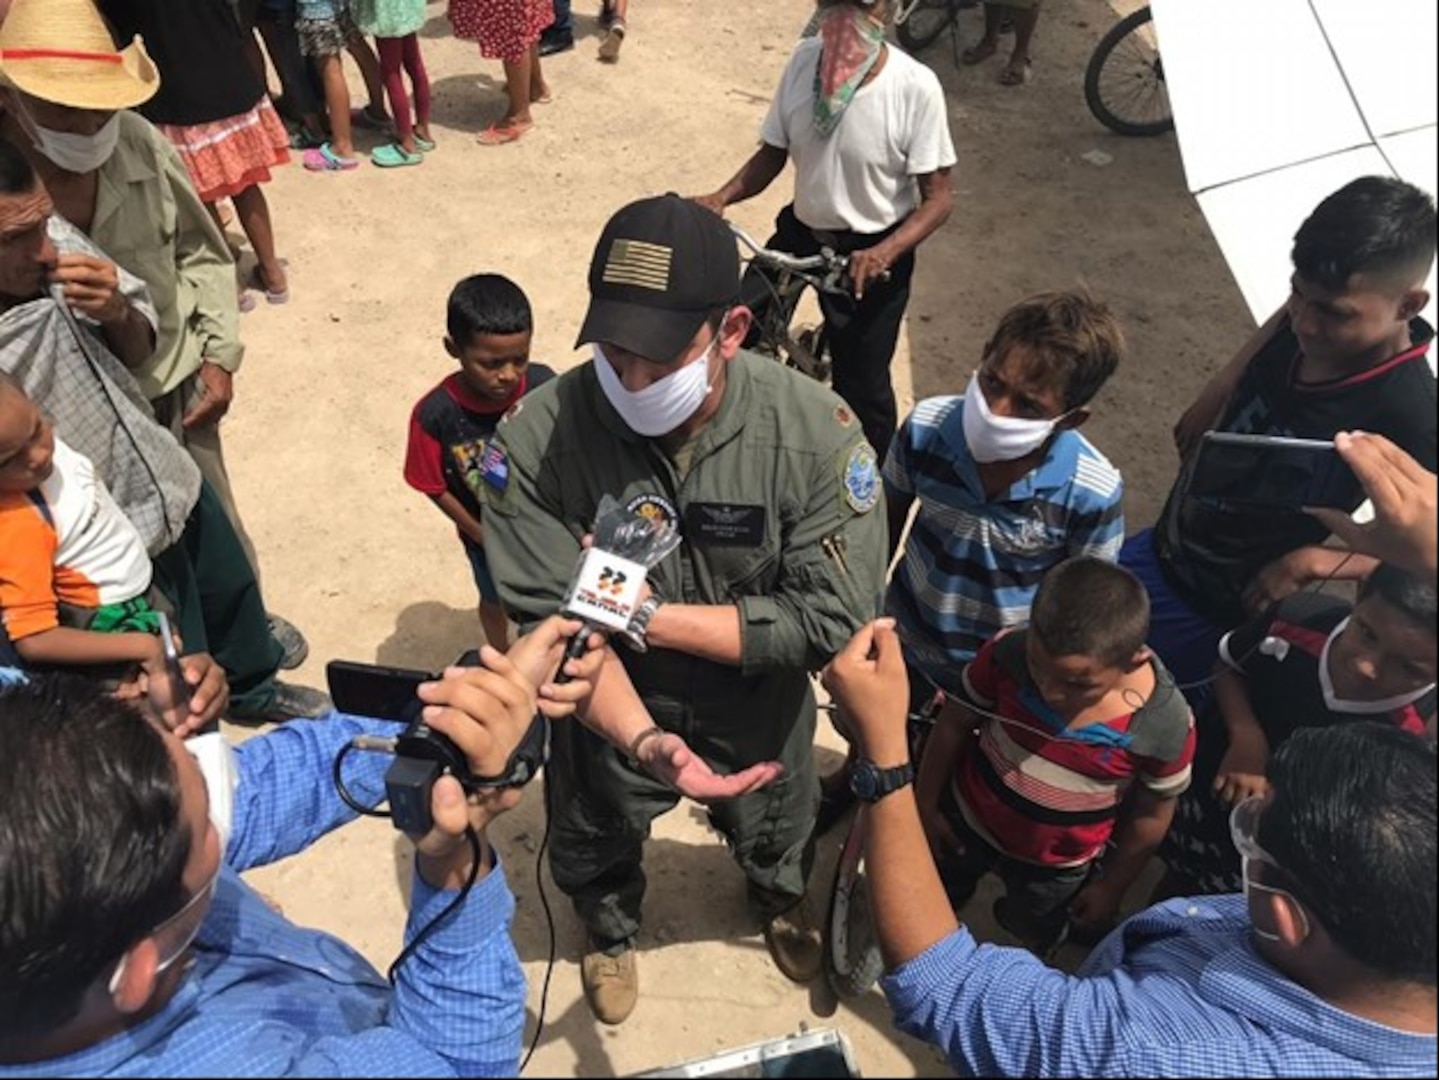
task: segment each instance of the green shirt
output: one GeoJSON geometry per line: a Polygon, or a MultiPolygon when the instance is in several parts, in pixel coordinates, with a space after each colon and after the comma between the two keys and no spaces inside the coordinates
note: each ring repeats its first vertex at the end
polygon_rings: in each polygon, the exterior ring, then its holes
{"type": "Polygon", "coordinates": [[[154,355],[134,374],[147,398],[154,401],[178,387],[207,360],[231,372],[238,370],[244,353],[239,337],[235,263],[223,235],[199,199],[177,152],[158,130],[135,113],[120,112],[120,137],[112,157],[98,170],[96,204],[88,235],[105,254],[146,283],[160,319],[154,355]]]}
{"type": "MultiPolygon", "coordinates": [[[[832,392],[771,360],[742,352],[729,363],[726,391],[717,414],[690,444],[691,459],[682,477],[658,443],[631,432],[604,397],[590,363],[573,370],[527,397],[500,425],[485,465],[486,553],[506,608],[527,624],[557,611],[601,498],[607,493],[632,510],[678,518],[684,543],[649,574],[652,586],[669,602],[738,606],[743,638],[742,678],[786,671],[799,676],[823,666],[876,611],[884,580],[887,535],[876,459],[851,411],[832,392]]],[[[642,694],[647,671],[681,659],[657,649],[643,656],[624,656],[642,694]]],[[[691,686],[720,673],[695,671],[693,660],[687,669],[691,686]]]]}

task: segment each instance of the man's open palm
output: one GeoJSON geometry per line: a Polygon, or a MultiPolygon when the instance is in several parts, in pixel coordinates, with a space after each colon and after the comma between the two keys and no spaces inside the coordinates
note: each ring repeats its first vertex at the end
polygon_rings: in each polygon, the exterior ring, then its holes
{"type": "Polygon", "coordinates": [[[706,762],[692,751],[681,737],[671,732],[659,738],[652,738],[643,749],[641,762],[650,774],[688,798],[702,803],[733,798],[757,791],[778,778],[784,770],[778,762],[762,762],[732,775],[722,776],[716,774],[706,762]]]}

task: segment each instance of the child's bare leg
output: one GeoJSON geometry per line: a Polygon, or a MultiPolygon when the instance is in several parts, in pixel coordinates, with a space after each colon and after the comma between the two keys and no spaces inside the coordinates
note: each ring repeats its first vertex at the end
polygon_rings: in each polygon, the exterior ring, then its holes
{"type": "Polygon", "coordinates": [[[501,604],[486,600],[481,600],[479,606],[479,619],[486,642],[492,646],[503,651],[509,647],[509,623],[501,604]]]}
{"type": "Polygon", "coordinates": [[[532,125],[533,121],[530,109],[532,77],[538,64],[537,49],[533,49],[518,60],[503,62],[507,80],[506,91],[509,102],[507,111],[501,126],[513,128],[526,128],[532,125]]]}
{"type": "Polygon", "coordinates": [[[336,155],[347,158],[354,156],[355,151],[351,124],[349,91],[344,76],[341,58],[337,53],[318,58],[324,89],[331,130],[330,145],[336,155]]]}
{"type": "Polygon", "coordinates": [[[273,228],[267,201],[259,185],[253,185],[232,197],[239,221],[255,253],[262,282],[269,293],[284,293],[288,287],[286,272],[276,253],[273,228]]]}
{"type": "Polygon", "coordinates": [[[529,99],[531,103],[541,103],[548,102],[551,96],[549,88],[543,76],[537,43],[530,51],[529,99]]]}
{"type": "Polygon", "coordinates": [[[363,37],[356,37],[346,45],[347,50],[355,61],[360,71],[369,101],[367,111],[373,119],[383,121],[388,119],[384,98],[385,88],[380,63],[368,40],[363,37]]]}

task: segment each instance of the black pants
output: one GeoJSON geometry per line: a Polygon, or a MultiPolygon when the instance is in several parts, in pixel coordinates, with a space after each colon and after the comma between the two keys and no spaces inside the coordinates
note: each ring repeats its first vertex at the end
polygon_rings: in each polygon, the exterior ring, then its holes
{"type": "MultiPolygon", "coordinates": [[[[868,440],[883,459],[897,426],[897,406],[890,376],[890,367],[909,298],[915,260],[912,251],[891,265],[889,281],[872,281],[859,302],[851,296],[819,295],[833,369],[833,388],[854,409],[868,440]]],[[[766,246],[802,257],[816,254],[825,246],[843,255],[869,248],[884,240],[898,226],[879,234],[862,234],[849,231],[816,233],[797,219],[791,204],[782,210],[776,220],[776,230],[766,246]]],[[[762,306],[769,291],[746,287],[743,294],[762,306]]],[[[762,273],[752,267],[750,274],[762,273]]]]}
{"type": "Polygon", "coordinates": [[[268,620],[254,573],[221,502],[207,483],[203,483],[199,498],[179,541],[154,557],[154,583],[176,608],[176,625],[187,653],[207,650],[226,671],[231,691],[231,713],[236,716],[261,715],[270,705],[276,691],[274,679],[284,650],[269,631],[268,620]]]}

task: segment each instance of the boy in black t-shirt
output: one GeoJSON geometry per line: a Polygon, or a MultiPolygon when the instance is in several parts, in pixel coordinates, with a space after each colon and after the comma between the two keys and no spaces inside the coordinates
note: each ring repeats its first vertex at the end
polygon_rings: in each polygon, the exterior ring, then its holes
{"type": "Polygon", "coordinates": [[[1158,524],[1128,540],[1120,561],[1146,583],[1153,606],[1151,643],[1182,686],[1202,683],[1209,672],[1220,635],[1311,583],[1328,578],[1360,580],[1376,566],[1373,558],[1321,546],[1329,533],[1315,518],[1298,510],[1234,505],[1190,494],[1202,434],[1207,430],[1328,440],[1344,429],[1384,434],[1432,472],[1436,466],[1436,382],[1425,356],[1435,330],[1417,316],[1430,299],[1424,285],[1435,255],[1436,214],[1432,197],[1393,178],[1368,177],[1352,182],[1323,201],[1295,234],[1291,298],[1212,381],[1175,427],[1175,438],[1184,462],[1158,524]]]}
{"type": "Polygon", "coordinates": [[[412,412],[404,474],[411,487],[431,497],[442,512],[454,522],[467,554],[480,595],[479,617],[487,643],[502,649],[508,642],[508,623],[483,552],[484,535],[478,491],[486,468],[500,467],[487,459],[488,443],[500,421],[526,393],[555,377],[551,368],[529,362],[533,325],[531,306],[522,289],[501,275],[483,274],[464,279],[454,287],[448,302],[446,350],[461,367],[422,398],[412,412]]]}
{"type": "Polygon", "coordinates": [[[1306,591],[1287,598],[1273,611],[1226,635],[1221,642],[1214,700],[1200,717],[1192,783],[1182,796],[1159,855],[1169,871],[1150,902],[1174,896],[1240,891],[1240,860],[1230,837],[1229,816],[1232,807],[1246,798],[1267,793],[1266,769],[1271,755],[1298,729],[1374,720],[1434,739],[1436,700],[1436,592],[1433,585],[1392,565],[1381,564],[1363,585],[1355,606],[1338,597],[1306,591]]]}

